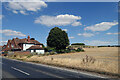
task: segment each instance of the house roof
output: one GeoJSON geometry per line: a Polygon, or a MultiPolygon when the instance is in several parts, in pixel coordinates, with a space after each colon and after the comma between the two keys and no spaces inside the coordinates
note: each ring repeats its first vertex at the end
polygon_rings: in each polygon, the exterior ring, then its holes
{"type": "Polygon", "coordinates": [[[13,38],[12,40],[8,40],[8,42],[6,46],[4,47],[7,47],[2,49],[3,51],[6,50],[17,49],[21,49],[23,48],[19,45],[21,44],[25,44],[23,43],[27,44],[31,44],[40,45],[44,45],[36,40],[30,39],[29,35],[28,38],[18,39],[20,38],[13,38]],[[15,46],[13,47],[12,49],[11,44],[15,46]],[[8,47],[9,44],[9,49],[8,47]]]}
{"type": "Polygon", "coordinates": [[[28,44],[32,44],[30,43],[35,44],[41,45],[43,44],[39,42],[36,40],[29,40],[29,42],[27,38],[22,39],[16,38],[13,39],[15,43],[17,49],[21,49],[21,47],[17,44],[22,44],[20,43],[24,44],[22,43],[28,44]]]}
{"type": "Polygon", "coordinates": [[[45,50],[43,48],[37,45],[33,45],[35,46],[32,46],[26,50],[32,50],[36,49],[41,50],[45,50]]]}
{"type": "Polygon", "coordinates": [[[12,39],[14,40],[16,44],[24,43],[28,43],[37,44],[41,44],[42,46],[42,43],[41,43],[36,40],[31,40],[30,38],[29,42],[27,38],[22,39],[16,38],[12,39]]]}

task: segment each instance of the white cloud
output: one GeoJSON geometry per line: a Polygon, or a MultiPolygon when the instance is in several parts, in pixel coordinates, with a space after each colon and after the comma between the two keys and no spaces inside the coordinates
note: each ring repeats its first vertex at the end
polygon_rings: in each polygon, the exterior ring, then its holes
{"type": "Polygon", "coordinates": [[[37,2],[44,1],[45,3],[45,0],[2,0],[2,2],[37,2]]]}
{"type": "Polygon", "coordinates": [[[120,33],[105,33],[108,35],[116,35],[120,34],[120,33]]]}
{"type": "Polygon", "coordinates": [[[104,22],[97,24],[90,26],[89,26],[83,29],[85,30],[98,31],[104,31],[108,30],[113,26],[114,26],[118,24],[118,22],[104,22]]]}
{"type": "Polygon", "coordinates": [[[83,25],[79,22],[75,22],[71,25],[74,26],[78,26],[83,25]]]}
{"type": "Polygon", "coordinates": [[[0,15],[0,29],[2,26],[2,18],[5,16],[1,15],[0,15]]]}
{"type": "Polygon", "coordinates": [[[2,19],[2,15],[0,15],[0,21],[2,19]]]}
{"type": "Polygon", "coordinates": [[[58,0],[45,0],[43,1],[50,2],[56,2],[58,0]]]}
{"type": "Polygon", "coordinates": [[[66,29],[64,29],[62,30],[67,32],[69,30],[66,29]]]}
{"type": "Polygon", "coordinates": [[[72,36],[70,37],[69,38],[69,39],[73,39],[76,38],[72,36]]]}
{"type": "Polygon", "coordinates": [[[8,10],[13,10],[11,11],[16,14],[19,13],[27,15],[25,13],[28,11],[36,12],[40,10],[41,10],[42,7],[47,7],[47,4],[43,1],[41,1],[37,0],[40,2],[9,2],[6,7],[8,10]]]}
{"type": "Polygon", "coordinates": [[[15,10],[11,11],[16,14],[17,14],[19,13],[15,10]]]}
{"type": "Polygon", "coordinates": [[[35,19],[37,20],[33,21],[36,23],[42,24],[48,26],[61,26],[72,25],[77,22],[79,21],[77,20],[81,20],[81,17],[80,16],[68,15],[70,14],[66,14],[64,15],[50,16],[45,16],[47,15],[41,16],[35,19]]]}
{"type": "Polygon", "coordinates": [[[118,42],[114,42],[106,41],[95,40],[91,41],[86,40],[85,43],[92,46],[96,46],[105,45],[118,44],[118,42]]]}
{"type": "Polygon", "coordinates": [[[3,30],[0,30],[0,34],[1,33],[7,36],[22,36],[20,37],[26,36],[26,35],[20,32],[7,29],[3,30]]]}
{"type": "Polygon", "coordinates": [[[21,14],[27,15],[28,14],[24,11],[20,11],[21,14]]]}
{"type": "Polygon", "coordinates": [[[84,33],[82,34],[81,33],[77,34],[80,36],[89,37],[91,37],[95,35],[91,33],[84,33]]]}
{"type": "Polygon", "coordinates": [[[1,15],[0,15],[0,20],[5,16],[1,15]]]}

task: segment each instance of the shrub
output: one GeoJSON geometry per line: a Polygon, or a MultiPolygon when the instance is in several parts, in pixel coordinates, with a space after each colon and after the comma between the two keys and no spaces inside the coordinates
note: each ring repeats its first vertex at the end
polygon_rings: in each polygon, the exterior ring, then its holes
{"type": "Polygon", "coordinates": [[[53,55],[57,53],[53,51],[48,54],[53,55]]]}
{"type": "Polygon", "coordinates": [[[78,52],[83,52],[85,51],[81,48],[79,48],[75,51],[78,52]]]}
{"type": "Polygon", "coordinates": [[[31,53],[34,55],[38,55],[39,54],[35,52],[31,53]]]}
{"type": "Polygon", "coordinates": [[[75,53],[77,51],[75,50],[71,50],[71,53],[75,53]]]}
{"type": "Polygon", "coordinates": [[[48,48],[44,48],[45,52],[48,52],[48,48]]]}
{"type": "Polygon", "coordinates": [[[44,56],[45,56],[57,54],[56,52],[52,51],[51,52],[47,52],[41,55],[44,56]]]}
{"type": "Polygon", "coordinates": [[[4,51],[4,54],[8,54],[8,51],[4,51]]]}
{"type": "Polygon", "coordinates": [[[32,54],[31,54],[26,57],[29,58],[33,56],[32,54]]]}
{"type": "Polygon", "coordinates": [[[56,50],[57,53],[62,54],[60,53],[65,53],[65,52],[64,48],[63,50],[56,50]]]}
{"type": "Polygon", "coordinates": [[[7,56],[8,55],[8,51],[4,51],[4,56],[7,56]]]}
{"type": "Polygon", "coordinates": [[[48,52],[44,53],[44,55],[51,55],[49,54],[51,53],[48,52]]]}
{"type": "Polygon", "coordinates": [[[66,48],[65,53],[70,53],[71,51],[67,49],[66,48]]]}
{"type": "Polygon", "coordinates": [[[62,53],[70,53],[72,51],[68,49],[65,49],[60,52],[62,53]]]}
{"type": "Polygon", "coordinates": [[[83,48],[81,51],[82,52],[84,52],[83,48]]]}
{"type": "Polygon", "coordinates": [[[52,52],[52,51],[56,52],[57,50],[54,48],[52,48],[48,46],[49,47],[45,48],[45,52],[52,52]]]}
{"type": "Polygon", "coordinates": [[[92,63],[93,64],[96,60],[96,59],[90,56],[86,55],[83,59],[83,61],[81,62],[86,63],[92,63]]]}

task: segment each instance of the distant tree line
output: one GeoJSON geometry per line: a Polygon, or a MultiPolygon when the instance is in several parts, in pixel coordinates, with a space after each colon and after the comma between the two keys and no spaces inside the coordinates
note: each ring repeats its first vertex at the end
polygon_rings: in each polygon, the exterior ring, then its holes
{"type": "Polygon", "coordinates": [[[83,43],[73,43],[70,45],[86,45],[83,43]]]}
{"type": "Polygon", "coordinates": [[[105,45],[103,46],[97,46],[100,47],[120,47],[120,45],[105,45]]]}

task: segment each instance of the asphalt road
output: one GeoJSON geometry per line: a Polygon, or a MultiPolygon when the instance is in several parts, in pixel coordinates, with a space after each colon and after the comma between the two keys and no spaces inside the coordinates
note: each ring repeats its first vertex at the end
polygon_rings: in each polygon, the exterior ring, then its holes
{"type": "Polygon", "coordinates": [[[91,74],[84,73],[79,71],[76,71],[68,69],[64,69],[62,68],[49,66],[41,64],[34,63],[28,62],[24,62],[15,60],[5,59],[7,58],[2,58],[2,61],[0,61],[0,65],[2,65],[2,78],[4,79],[15,78],[23,80],[23,78],[30,79],[34,78],[35,79],[41,79],[45,78],[43,79],[47,78],[50,79],[48,78],[59,79],[64,79],[68,80],[72,79],[73,80],[73,79],[82,78],[93,78],[91,79],[99,78],[103,78],[103,77],[91,74]]]}

